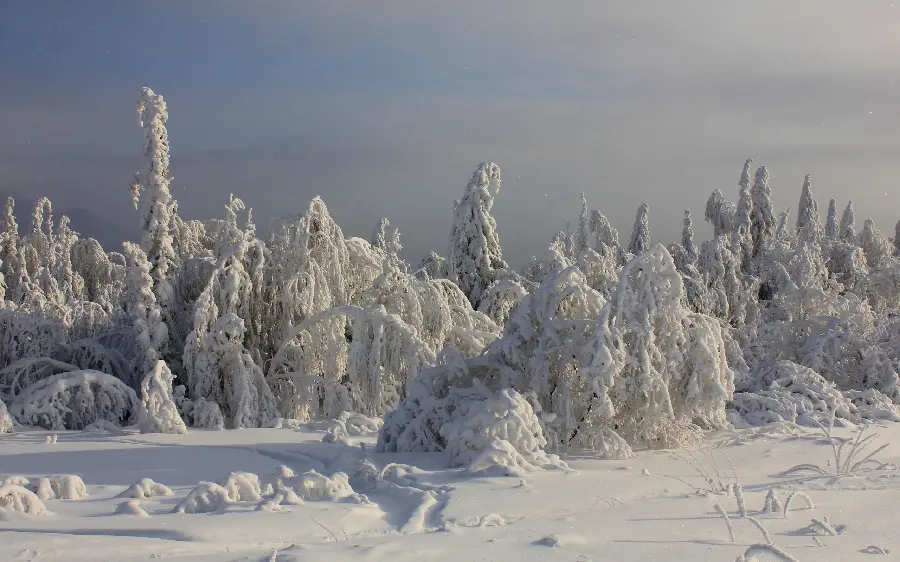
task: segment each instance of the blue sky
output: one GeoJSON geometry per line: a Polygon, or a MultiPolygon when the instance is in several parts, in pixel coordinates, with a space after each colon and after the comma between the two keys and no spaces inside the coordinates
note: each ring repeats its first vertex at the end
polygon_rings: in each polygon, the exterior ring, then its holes
{"type": "Polygon", "coordinates": [[[0,196],[15,195],[21,221],[37,196],[50,195],[57,213],[70,213],[76,229],[111,246],[135,234],[140,217],[129,208],[128,185],[142,146],[135,113],[135,94],[145,84],[165,96],[169,105],[174,193],[187,217],[219,217],[230,191],[246,200],[262,225],[274,215],[301,212],[311,197],[320,193],[348,234],[366,236],[384,215],[402,230],[408,257],[414,261],[430,249],[444,253],[452,206],[478,161],[495,160],[504,170],[504,187],[494,208],[507,255],[517,266],[533,254],[543,255],[553,232],[576,220],[581,190],[627,235],[639,203],[649,201],[654,237],[665,242],[678,236],[682,208],[692,208],[699,224],[707,195],[717,187],[734,199],[742,161],[749,156],[770,167],[776,204],[795,208],[805,172],[813,175],[813,191],[824,209],[828,198],[855,199],[859,218],[870,216],[889,233],[900,214],[897,195],[900,105],[900,9],[880,0],[858,4],[840,0],[754,1],[569,1],[558,5],[536,0],[437,3],[403,0],[373,2],[168,0],[155,2],[9,0],[0,7],[0,196]]]}

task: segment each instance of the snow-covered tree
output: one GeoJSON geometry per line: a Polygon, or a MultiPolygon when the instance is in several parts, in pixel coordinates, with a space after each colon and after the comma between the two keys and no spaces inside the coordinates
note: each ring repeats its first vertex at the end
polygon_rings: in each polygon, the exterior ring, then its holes
{"type": "Polygon", "coordinates": [[[750,227],[753,243],[753,256],[758,257],[773,234],[775,223],[771,198],[771,189],[768,184],[769,174],[765,166],[761,166],[757,171],[751,194],[753,204],[750,227]]]}
{"type": "Polygon", "coordinates": [[[705,220],[712,225],[714,233],[716,237],[731,231],[734,227],[733,222],[735,218],[732,213],[729,213],[729,208],[721,191],[716,189],[711,195],[707,202],[705,212],[705,220]]]}
{"type": "Polygon", "coordinates": [[[590,217],[585,194],[581,192],[581,209],[579,217],[579,222],[575,240],[575,252],[576,256],[580,256],[586,251],[591,248],[589,223],[590,217]]]}
{"type": "Polygon", "coordinates": [[[879,231],[874,227],[874,222],[870,218],[865,221],[863,229],[859,237],[859,245],[863,250],[867,260],[869,267],[876,268],[885,265],[892,255],[892,248],[888,239],[879,231]]]}
{"type": "Polygon", "coordinates": [[[812,244],[818,244],[822,237],[822,230],[819,221],[818,205],[812,196],[810,186],[810,175],[807,173],[802,189],[801,196],[798,208],[798,213],[796,225],[796,231],[800,241],[812,244]]]}
{"type": "Polygon", "coordinates": [[[491,214],[495,196],[499,191],[501,176],[500,167],[491,162],[484,162],[478,166],[467,186],[463,197],[456,205],[454,210],[453,225],[450,237],[448,260],[448,278],[456,282],[469,299],[473,306],[477,307],[484,290],[495,281],[499,270],[506,270],[507,264],[503,261],[502,252],[495,220],[491,214]],[[494,194],[489,191],[492,181],[495,187],[494,194]]]}
{"type": "Polygon", "coordinates": [[[138,96],[137,109],[140,125],[144,131],[144,156],[146,160],[144,168],[136,173],[131,189],[133,204],[138,208],[143,190],[149,192],[149,208],[143,222],[141,246],[147,256],[151,266],[150,274],[154,284],[154,291],[158,303],[166,314],[172,303],[173,296],[171,282],[176,261],[172,229],[173,201],[169,188],[171,177],[169,169],[169,144],[166,123],[168,116],[166,104],[162,96],[145,87],[138,96]]]}
{"type": "Polygon", "coordinates": [[[651,239],[649,221],[649,205],[645,202],[639,206],[636,216],[628,250],[632,254],[638,256],[642,254],[649,248],[651,239]]]}
{"type": "Polygon", "coordinates": [[[692,263],[696,262],[697,256],[697,251],[694,242],[694,232],[692,226],[691,210],[685,210],[683,224],[681,244],[687,256],[692,263]]]}
{"type": "Polygon", "coordinates": [[[19,241],[18,230],[18,226],[14,214],[15,200],[10,196],[6,203],[2,228],[2,232],[0,232],[0,261],[4,264],[0,267],[0,271],[4,276],[10,289],[15,289],[14,284],[18,277],[18,245],[19,241]]]}
{"type": "Polygon", "coordinates": [[[124,242],[124,252],[128,262],[128,272],[127,293],[125,308],[130,317],[134,333],[135,348],[133,353],[135,370],[140,373],[151,372],[163,355],[168,341],[168,328],[164,321],[153,290],[153,282],[150,272],[150,264],[144,251],[136,244],[124,242]]]}
{"type": "Polygon", "coordinates": [[[847,205],[842,215],[839,228],[839,236],[841,240],[852,243],[855,242],[856,237],[855,224],[855,215],[852,200],[850,200],[847,205]]]}
{"type": "Polygon", "coordinates": [[[836,200],[830,198],[825,229],[825,235],[832,239],[838,236],[838,229],[836,205],[836,200]]]}
{"type": "Polygon", "coordinates": [[[174,400],[172,384],[174,377],[164,361],[159,360],[152,371],[146,374],[141,383],[141,404],[138,423],[141,433],[183,434],[188,432],[186,426],[180,416],[174,400]]]}
{"type": "Polygon", "coordinates": [[[893,240],[894,256],[900,258],[900,222],[899,220],[895,226],[895,234],[893,240]]]}

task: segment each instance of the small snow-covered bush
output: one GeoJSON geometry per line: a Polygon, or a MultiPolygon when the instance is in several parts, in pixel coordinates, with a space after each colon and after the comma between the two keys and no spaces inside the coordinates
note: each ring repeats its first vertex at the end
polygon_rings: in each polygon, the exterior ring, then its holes
{"type": "Polygon", "coordinates": [[[487,399],[463,401],[454,420],[441,426],[440,431],[447,442],[447,450],[451,457],[451,466],[466,466],[471,472],[480,472],[498,468],[507,475],[520,476],[537,468],[560,468],[566,465],[555,455],[548,455],[543,450],[547,443],[542,431],[540,423],[531,406],[523,396],[511,389],[505,389],[487,399]]]}
{"type": "Polygon", "coordinates": [[[334,420],[325,420],[315,423],[314,428],[346,436],[363,436],[374,435],[378,433],[383,424],[383,420],[380,418],[365,416],[358,413],[343,411],[334,420]]]}
{"type": "Polygon", "coordinates": [[[117,497],[122,498],[144,499],[156,497],[168,497],[173,495],[172,490],[166,486],[156,482],[149,478],[143,478],[120,493],[117,497]]]}
{"type": "Polygon", "coordinates": [[[77,371],[57,375],[39,381],[22,391],[10,406],[10,412],[20,424],[38,426],[51,430],[81,430],[100,418],[121,425],[129,425],[135,422],[140,404],[135,392],[121,381],[109,375],[95,371],[77,371]]]}
{"type": "Polygon", "coordinates": [[[173,509],[173,513],[201,514],[222,511],[233,502],[229,495],[228,490],[217,484],[209,482],[200,482],[196,487],[192,489],[184,499],[173,509]]]}
{"type": "Polygon", "coordinates": [[[86,486],[82,479],[76,475],[66,474],[68,475],[54,475],[48,477],[56,499],[73,500],[81,499],[88,496],[86,486]]]}
{"type": "Polygon", "coordinates": [[[28,478],[22,476],[16,475],[7,477],[3,482],[0,482],[0,485],[15,485],[24,487],[28,486],[30,482],[28,478]]]}
{"type": "Polygon", "coordinates": [[[221,485],[227,491],[230,499],[237,502],[258,501],[261,499],[261,489],[259,477],[255,474],[246,472],[231,472],[221,485]]]}
{"type": "Polygon", "coordinates": [[[780,361],[759,373],[752,388],[734,394],[731,405],[746,421],[753,425],[762,425],[775,422],[812,423],[814,419],[829,417],[833,412],[840,418],[850,420],[855,418],[856,408],[834,385],[809,368],[787,361],[780,361]]]}
{"type": "Polygon", "coordinates": [[[172,387],[173,375],[164,361],[159,360],[152,371],[147,374],[141,383],[141,405],[138,422],[141,433],[153,433],[182,434],[187,433],[187,429],[178,412],[177,406],[172,398],[172,387]]]}
{"type": "Polygon", "coordinates": [[[57,498],[49,477],[41,477],[34,481],[33,481],[27,486],[29,490],[36,494],[41,500],[48,500],[57,498]]]}
{"type": "Polygon", "coordinates": [[[42,500],[33,492],[21,486],[12,484],[4,484],[0,489],[0,509],[34,515],[46,515],[48,512],[42,500]]]}
{"type": "Polygon", "coordinates": [[[140,500],[132,499],[120,503],[115,510],[115,515],[127,515],[145,518],[150,516],[141,505],[140,500]]]}
{"type": "Polygon", "coordinates": [[[284,484],[293,490],[295,494],[303,500],[314,501],[329,500],[334,501],[355,495],[349,483],[349,478],[344,472],[338,472],[329,477],[322,475],[313,469],[297,476],[284,480],[284,484]]]}
{"type": "Polygon", "coordinates": [[[84,428],[81,433],[96,434],[122,434],[123,432],[119,426],[105,419],[98,419],[84,428]]]}
{"type": "Polygon", "coordinates": [[[82,499],[88,496],[86,486],[82,479],[76,475],[51,475],[53,476],[42,477],[30,483],[27,487],[42,500],[58,499],[65,500],[75,500],[82,499]]]}
{"type": "Polygon", "coordinates": [[[423,376],[397,410],[388,414],[380,433],[377,447],[380,452],[425,452],[448,451],[453,466],[466,466],[476,472],[499,466],[508,474],[520,474],[536,468],[562,467],[566,466],[554,455],[546,455],[543,450],[547,443],[539,421],[530,403],[515,390],[507,389],[494,393],[479,380],[471,377],[466,363],[458,356],[444,355],[447,370],[434,369],[423,376]],[[454,380],[468,381],[472,386],[450,387],[444,377],[454,380]]]}
{"type": "Polygon", "coordinates": [[[0,399],[0,433],[11,433],[13,430],[13,421],[11,417],[5,404],[0,399]]]}

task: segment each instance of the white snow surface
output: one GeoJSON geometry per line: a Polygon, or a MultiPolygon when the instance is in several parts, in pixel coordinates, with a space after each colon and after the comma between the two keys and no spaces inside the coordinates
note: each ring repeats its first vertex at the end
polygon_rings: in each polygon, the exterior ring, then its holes
{"type": "MultiPolygon", "coordinates": [[[[837,479],[801,472],[778,476],[796,465],[811,463],[827,468],[833,448],[814,429],[783,423],[760,428],[709,433],[701,449],[640,451],[630,460],[603,460],[588,452],[561,455],[572,470],[533,470],[522,479],[449,467],[449,453],[373,453],[375,436],[355,437],[353,446],[320,442],[326,429],[309,424],[296,429],[192,430],[186,434],[140,434],[135,426],[117,434],[58,432],[57,444],[46,444],[47,431],[28,429],[0,436],[0,440],[0,496],[0,560],[79,561],[187,560],[192,562],[223,561],[380,560],[515,561],[686,560],[733,561],[746,552],[764,557],[756,544],[768,541],[795,560],[864,560],[863,552],[899,551],[900,537],[896,531],[896,506],[900,496],[900,452],[890,446],[856,476],[837,479]],[[58,492],[62,483],[78,488],[76,476],[85,481],[88,498],[78,500],[42,499],[18,483],[42,482],[49,468],[69,477],[50,476],[46,481],[58,492]],[[736,539],[733,543],[718,508],[726,512],[736,539]],[[691,463],[710,473],[712,482],[705,481],[691,463]],[[815,504],[811,509],[795,491],[805,493],[815,504]],[[786,509],[771,509],[776,497],[786,509]]],[[[877,443],[900,442],[900,423],[870,427],[877,443]]],[[[851,437],[854,427],[835,427],[835,435],[851,437]]]]}

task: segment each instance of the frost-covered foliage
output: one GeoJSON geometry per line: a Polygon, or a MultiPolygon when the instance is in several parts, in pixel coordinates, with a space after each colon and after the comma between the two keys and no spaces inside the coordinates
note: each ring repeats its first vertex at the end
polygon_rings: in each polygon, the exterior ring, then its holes
{"type": "Polygon", "coordinates": [[[135,423],[141,403],[132,389],[110,375],[95,371],[73,371],[52,376],[30,385],[17,395],[8,410],[20,424],[38,426],[52,430],[80,430],[100,418],[122,426],[135,423]]]}
{"type": "Polygon", "coordinates": [[[447,258],[432,252],[414,268],[403,259],[400,232],[383,218],[370,239],[346,235],[320,196],[299,212],[273,220],[265,233],[258,232],[251,210],[233,194],[224,201],[224,216],[203,220],[182,218],[172,195],[166,105],[162,97],[146,88],[139,94],[138,113],[144,139],[144,164],[133,182],[133,195],[144,216],[140,244],[125,243],[121,253],[106,250],[98,241],[81,237],[67,217],[55,215],[49,199],[39,197],[20,233],[13,199],[7,199],[0,223],[0,398],[17,423],[55,428],[108,430],[140,421],[144,430],[182,432],[186,426],[214,429],[273,426],[286,419],[327,424],[335,442],[374,428],[363,420],[433,419],[435,404],[481,385],[487,390],[468,409],[500,407],[502,391],[514,392],[531,407],[546,442],[537,449],[590,448],[610,457],[627,458],[634,448],[689,444],[701,430],[773,420],[793,420],[832,402],[859,419],[895,419],[900,396],[900,223],[892,241],[869,219],[858,230],[851,201],[840,218],[833,199],[823,226],[809,176],[805,176],[794,223],[775,204],[767,169],[745,160],[735,194],[712,193],[703,211],[714,237],[701,241],[689,212],[684,214],[680,239],[665,246],[651,243],[647,204],[640,205],[631,237],[623,242],[609,219],[582,194],[577,214],[517,273],[504,260],[493,209],[500,183],[500,167],[488,161],[479,165],[454,209],[447,258]],[[765,377],[787,361],[798,371],[775,385],[765,377]],[[786,388],[813,387],[816,400],[786,388]]]}
{"type": "Polygon", "coordinates": [[[144,433],[155,433],[182,434],[188,432],[185,424],[180,416],[175,402],[172,397],[173,392],[172,385],[173,377],[170,370],[163,360],[159,360],[153,370],[146,375],[141,384],[141,404],[138,423],[140,431],[144,433]]]}

